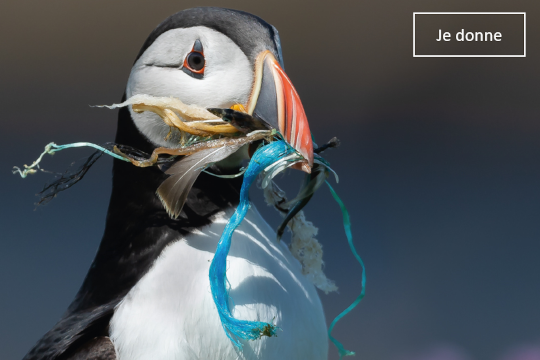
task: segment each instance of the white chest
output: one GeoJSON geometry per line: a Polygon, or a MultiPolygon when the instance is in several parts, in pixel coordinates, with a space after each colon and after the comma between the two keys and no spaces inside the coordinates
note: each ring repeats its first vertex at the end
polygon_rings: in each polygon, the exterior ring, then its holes
{"type": "Polygon", "coordinates": [[[301,273],[300,265],[292,256],[285,245],[276,242],[274,232],[253,207],[234,234],[228,260],[227,277],[231,285],[230,304],[233,315],[241,319],[273,322],[282,329],[276,337],[244,342],[243,350],[238,350],[226,336],[211,296],[208,273],[217,243],[233,210],[220,214],[211,225],[193,233],[168,246],[162,253],[148,273],[144,276],[117,307],[111,321],[110,336],[115,346],[119,360],[202,360],[255,359],[260,360],[327,359],[328,343],[323,309],[315,289],[301,273]]]}

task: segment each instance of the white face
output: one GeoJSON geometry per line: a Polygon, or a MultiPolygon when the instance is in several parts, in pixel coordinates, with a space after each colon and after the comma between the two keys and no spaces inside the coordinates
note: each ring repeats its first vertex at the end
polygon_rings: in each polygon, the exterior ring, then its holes
{"type": "MultiPolygon", "coordinates": [[[[233,41],[221,33],[206,27],[199,26],[190,28],[170,30],[164,33],[146,50],[133,66],[128,82],[126,92],[127,98],[139,94],[144,94],[162,97],[174,97],[189,105],[197,105],[203,107],[228,108],[235,104],[246,104],[252,89],[254,70],[247,57],[233,41]],[[196,40],[200,40],[202,44],[206,63],[204,71],[204,76],[200,79],[193,77],[181,70],[185,58],[191,52],[196,40]]],[[[163,122],[159,116],[150,112],[136,113],[130,108],[131,115],[138,129],[155,145],[169,147],[178,145],[178,138],[172,137],[168,141],[164,140],[170,128],[163,122]]]]}

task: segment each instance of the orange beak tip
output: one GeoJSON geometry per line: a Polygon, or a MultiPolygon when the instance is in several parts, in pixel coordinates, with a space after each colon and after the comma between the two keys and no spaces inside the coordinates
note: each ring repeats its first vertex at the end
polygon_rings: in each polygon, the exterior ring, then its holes
{"type": "Polygon", "coordinates": [[[307,162],[306,160],[302,160],[292,165],[291,168],[293,169],[302,171],[308,174],[312,173],[311,172],[311,167],[307,162]]]}

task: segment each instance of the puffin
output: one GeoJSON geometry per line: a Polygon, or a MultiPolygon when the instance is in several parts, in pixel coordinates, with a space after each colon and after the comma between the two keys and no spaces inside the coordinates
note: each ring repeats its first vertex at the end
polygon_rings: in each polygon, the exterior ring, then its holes
{"type": "MultiPolygon", "coordinates": [[[[173,217],[155,191],[170,176],[158,166],[142,168],[115,159],[113,165],[113,184],[104,233],[96,255],[80,289],[62,317],[25,356],[23,360],[139,360],[328,359],[327,327],[322,305],[315,287],[302,273],[301,265],[252,204],[243,222],[235,231],[227,263],[231,313],[237,318],[274,323],[279,329],[277,336],[248,341],[241,339],[242,347],[236,346],[224,331],[210,291],[209,268],[221,234],[239,202],[242,177],[218,177],[202,172],[193,184],[180,211],[173,217]]],[[[286,141],[306,159],[299,169],[308,172],[314,154],[310,130],[300,98],[285,72],[279,34],[276,28],[258,17],[242,11],[213,7],[200,7],[181,11],[167,18],[153,30],[144,43],[134,62],[122,100],[139,94],[180,99],[184,103],[209,109],[240,110],[281,133],[286,141]]],[[[149,153],[159,147],[177,148],[179,140],[159,116],[151,112],[136,112],[130,106],[119,109],[115,142],[149,153]]],[[[212,166],[213,173],[234,174],[250,156],[250,146],[245,146],[212,166]]]]}

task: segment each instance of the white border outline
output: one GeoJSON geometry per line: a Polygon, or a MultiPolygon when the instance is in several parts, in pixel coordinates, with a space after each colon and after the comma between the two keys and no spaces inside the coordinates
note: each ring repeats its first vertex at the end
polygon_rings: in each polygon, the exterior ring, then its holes
{"type": "Polygon", "coordinates": [[[413,12],[413,57],[475,57],[479,58],[482,57],[526,57],[526,12],[413,12]],[[524,55],[416,55],[415,50],[415,18],[416,14],[435,15],[494,15],[523,15],[524,31],[524,55]]]}

